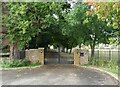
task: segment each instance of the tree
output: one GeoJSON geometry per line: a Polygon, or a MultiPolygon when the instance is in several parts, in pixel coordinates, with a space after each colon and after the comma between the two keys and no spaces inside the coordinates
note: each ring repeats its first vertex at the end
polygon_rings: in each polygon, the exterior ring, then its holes
{"type": "Polygon", "coordinates": [[[118,38],[119,36],[120,27],[119,26],[119,18],[120,18],[119,14],[120,10],[119,7],[120,3],[118,2],[91,2],[93,3],[89,4],[91,8],[91,11],[89,11],[89,14],[92,15],[97,15],[99,20],[103,21],[101,22],[104,23],[103,25],[105,24],[105,26],[104,26],[105,27],[101,26],[106,29],[101,33],[107,32],[106,33],[102,35],[100,41],[99,39],[99,43],[111,44],[116,43],[114,44],[119,44],[118,38]],[[107,38],[106,39],[106,40],[103,39],[107,38]],[[92,11],[92,14],[90,14],[91,13],[92,11]]]}
{"type": "Polygon", "coordinates": [[[115,44],[119,44],[118,41],[119,43],[118,38],[120,36],[119,33],[120,28],[119,25],[120,14],[119,16],[120,11],[120,7],[118,6],[120,6],[120,2],[94,2],[89,5],[93,6],[94,14],[97,14],[99,19],[100,19],[106,22],[107,24],[107,26],[112,27],[114,27],[110,29],[112,29],[112,34],[113,32],[112,37],[109,38],[109,41],[112,45],[114,41],[115,44]]]}
{"type": "Polygon", "coordinates": [[[11,46],[10,44],[11,50],[10,49],[11,53],[11,58],[17,58],[17,55],[18,51],[25,48],[25,44],[26,46],[32,38],[44,31],[44,29],[48,29],[52,23],[55,18],[54,19],[53,14],[58,14],[60,13],[62,9],[62,5],[64,4],[60,3],[52,2],[46,3],[42,2],[38,3],[30,3],[14,2],[9,2],[8,5],[8,16],[7,14],[4,18],[8,34],[9,40],[10,38],[11,46]]]}
{"type": "Polygon", "coordinates": [[[68,22],[69,27],[67,28],[66,29],[66,33],[69,35],[73,34],[73,37],[77,40],[77,44],[79,44],[81,48],[81,44],[88,45],[90,45],[91,49],[91,57],[94,57],[94,51],[96,44],[103,43],[107,44],[108,42],[109,44],[109,37],[111,37],[113,32],[112,33],[113,28],[111,26],[107,26],[107,22],[102,20],[102,19],[99,18],[99,17],[90,6],[85,3],[81,3],[79,4],[75,4],[77,5],[73,8],[71,10],[66,16],[66,19],[68,22]]]}
{"type": "Polygon", "coordinates": [[[91,57],[94,57],[94,51],[96,44],[103,43],[107,44],[108,42],[109,44],[108,39],[111,35],[110,35],[112,31],[111,30],[110,31],[111,27],[108,27],[106,23],[107,22],[105,22],[101,20],[99,20],[97,15],[88,15],[85,21],[84,20],[84,25],[86,30],[85,35],[85,42],[86,42],[90,45],[91,49],[91,57]]]}
{"type": "Polygon", "coordinates": [[[86,16],[86,12],[88,9],[86,4],[78,3],[75,5],[76,6],[69,10],[71,11],[63,15],[65,16],[67,22],[65,27],[64,30],[63,30],[65,34],[69,36],[74,38],[74,41],[72,41],[78,43],[75,45],[79,45],[80,49],[81,48],[81,44],[84,44],[85,39],[84,41],[84,33],[85,35],[84,30],[83,22],[86,16]]]}

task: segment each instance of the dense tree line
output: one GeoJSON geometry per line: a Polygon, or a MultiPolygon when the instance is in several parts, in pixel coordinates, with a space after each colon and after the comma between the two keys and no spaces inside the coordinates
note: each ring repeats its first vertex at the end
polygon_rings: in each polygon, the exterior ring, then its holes
{"type": "Polygon", "coordinates": [[[17,58],[17,55],[18,51],[31,48],[45,47],[46,49],[48,46],[48,44],[53,45],[57,47],[61,46],[64,48],[71,49],[76,46],[79,45],[80,49],[82,44],[86,45],[90,45],[92,53],[91,56],[94,57],[94,50],[96,45],[100,43],[109,44],[116,41],[117,42],[119,42],[115,40],[118,39],[119,35],[118,31],[120,31],[119,26],[119,14],[118,14],[120,11],[119,7],[119,3],[112,3],[114,2],[108,3],[76,3],[74,7],[70,9],[70,5],[66,2],[33,2],[28,3],[18,2],[9,2],[11,3],[7,3],[8,13],[3,15],[3,22],[7,29],[8,37],[10,41],[10,45],[11,49],[10,48],[11,54],[11,58],[17,58]],[[108,12],[108,13],[105,12],[109,11],[108,12]]]}

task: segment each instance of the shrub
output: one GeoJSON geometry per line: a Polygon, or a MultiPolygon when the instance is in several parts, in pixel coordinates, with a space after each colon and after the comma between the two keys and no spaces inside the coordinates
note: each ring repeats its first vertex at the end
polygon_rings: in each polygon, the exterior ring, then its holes
{"type": "Polygon", "coordinates": [[[3,68],[14,67],[19,67],[26,66],[30,65],[30,61],[25,59],[23,60],[19,60],[15,59],[17,60],[3,60],[1,63],[3,68]]]}
{"type": "Polygon", "coordinates": [[[117,69],[118,65],[116,61],[111,59],[112,60],[107,61],[109,60],[104,59],[100,59],[92,58],[93,59],[89,61],[89,65],[96,66],[103,66],[101,67],[105,66],[103,67],[115,68],[116,67],[117,69]]]}
{"type": "Polygon", "coordinates": [[[90,63],[88,64],[95,66],[104,66],[108,65],[108,61],[105,59],[98,59],[94,58],[88,62],[90,63]]]}
{"type": "Polygon", "coordinates": [[[99,65],[99,60],[95,58],[91,58],[91,60],[89,62],[90,65],[97,66],[99,65]]]}
{"type": "Polygon", "coordinates": [[[111,68],[117,68],[118,66],[117,62],[116,61],[111,59],[109,62],[108,67],[111,68]]]}

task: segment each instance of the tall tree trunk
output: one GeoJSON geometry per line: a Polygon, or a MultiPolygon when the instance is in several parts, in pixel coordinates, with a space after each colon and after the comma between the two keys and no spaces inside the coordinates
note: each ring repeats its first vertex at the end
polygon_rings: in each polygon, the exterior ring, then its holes
{"type": "Polygon", "coordinates": [[[73,42],[71,46],[71,48],[69,54],[71,54],[72,50],[72,49],[74,42],[73,42]]]}
{"type": "Polygon", "coordinates": [[[94,44],[91,48],[91,58],[94,57],[94,50],[95,46],[94,44]]]}
{"type": "Polygon", "coordinates": [[[81,44],[80,42],[79,47],[81,50],[81,44]]]}
{"type": "Polygon", "coordinates": [[[14,48],[13,43],[10,43],[10,59],[13,59],[14,53],[14,48]]]}
{"type": "Polygon", "coordinates": [[[66,53],[68,53],[68,48],[66,48],[66,53]]]}
{"type": "Polygon", "coordinates": [[[71,47],[69,54],[73,53],[72,52],[72,49],[71,47]]]}
{"type": "Polygon", "coordinates": [[[61,51],[65,53],[65,46],[64,48],[63,46],[61,51]]]}
{"type": "Polygon", "coordinates": [[[89,46],[91,46],[91,58],[95,57],[94,56],[95,44],[96,40],[94,39],[93,43],[89,46]]]}
{"type": "Polygon", "coordinates": [[[10,46],[10,57],[11,59],[15,59],[19,57],[19,50],[17,44],[15,44],[11,43],[10,46]]]}
{"type": "Polygon", "coordinates": [[[14,59],[19,58],[20,54],[19,56],[19,50],[17,44],[14,44],[14,59]]]}

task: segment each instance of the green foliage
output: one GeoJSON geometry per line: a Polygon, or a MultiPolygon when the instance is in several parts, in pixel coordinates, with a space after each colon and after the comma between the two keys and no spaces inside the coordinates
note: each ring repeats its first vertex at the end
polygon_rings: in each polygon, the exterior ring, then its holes
{"type": "Polygon", "coordinates": [[[99,7],[98,8],[96,11],[96,14],[100,17],[98,18],[106,22],[107,24],[107,26],[111,27],[109,26],[113,27],[109,30],[112,30],[112,36],[113,36],[110,40],[110,44],[114,44],[112,43],[117,44],[119,44],[119,41],[115,39],[119,39],[117,38],[120,37],[119,31],[120,31],[119,23],[120,15],[120,9],[119,5],[120,7],[120,2],[106,2],[102,3],[97,3],[95,4],[99,7]]]}
{"type": "Polygon", "coordinates": [[[118,67],[118,63],[114,60],[111,59],[108,63],[108,67],[117,69],[118,67]]]}
{"type": "Polygon", "coordinates": [[[14,67],[12,68],[16,67],[29,66],[30,65],[30,61],[29,61],[25,59],[23,60],[5,60],[1,61],[1,64],[3,68],[9,68],[12,67],[10,68],[14,67]]]}
{"type": "Polygon", "coordinates": [[[2,45],[0,49],[3,53],[5,53],[9,52],[9,46],[7,45],[2,45]]]}
{"type": "Polygon", "coordinates": [[[74,39],[72,40],[77,41],[77,43],[78,45],[82,43],[84,43],[85,39],[84,35],[85,35],[84,31],[86,30],[84,26],[83,21],[84,21],[86,16],[86,12],[88,9],[86,4],[82,4],[80,3],[78,4],[72,9],[71,10],[69,13],[65,14],[64,15],[67,22],[65,26],[64,27],[64,31],[63,29],[64,34],[70,36],[68,37],[73,37],[74,39]]]}
{"type": "Polygon", "coordinates": [[[89,64],[95,66],[99,66],[100,63],[98,59],[92,58],[93,59],[89,60],[89,64]]]}
{"type": "Polygon", "coordinates": [[[92,60],[88,62],[90,63],[82,66],[86,66],[90,67],[88,66],[97,67],[104,70],[112,73],[116,75],[118,75],[118,71],[119,67],[118,69],[118,63],[114,60],[112,60],[112,59],[108,61],[109,60],[101,59],[95,59],[95,58],[92,60]]]}
{"type": "MultiPolygon", "coordinates": [[[[112,22],[106,17],[103,18],[105,18],[104,20],[100,17],[105,15],[103,15],[103,14],[98,11],[97,12],[98,8],[96,11],[92,12],[88,5],[83,3],[79,3],[75,5],[75,7],[71,9],[69,13],[65,14],[64,15],[67,22],[65,27],[64,32],[66,35],[74,37],[74,38],[77,42],[78,45],[84,44],[85,45],[89,45],[91,47],[91,51],[92,51],[91,57],[94,57],[94,50],[96,45],[100,43],[109,44],[111,42],[110,38],[114,38],[115,37],[114,33],[115,35],[115,28],[119,28],[117,26],[119,24],[115,23],[114,22],[115,27],[111,26],[108,25],[112,22]],[[88,14],[89,13],[91,14],[88,14]]],[[[112,16],[118,14],[115,12],[111,13],[111,12],[110,10],[110,15],[112,15],[110,20],[114,19],[116,19],[112,16]]],[[[107,3],[109,8],[110,5],[110,9],[114,4],[107,3]]],[[[105,12],[108,10],[106,9],[107,10],[103,12],[105,12]]],[[[115,38],[114,42],[116,40],[115,38]]],[[[94,4],[93,5],[94,7],[94,4]]],[[[104,8],[105,10],[105,7],[104,8]]]]}
{"type": "Polygon", "coordinates": [[[118,65],[116,61],[111,59],[112,60],[100,59],[92,58],[94,59],[90,60],[88,65],[96,66],[101,67],[107,67],[113,69],[111,68],[116,68],[117,70],[118,66],[118,65]]]}
{"type": "Polygon", "coordinates": [[[114,37],[118,37],[118,31],[120,30],[118,25],[119,19],[119,8],[117,8],[120,4],[112,3],[99,3],[95,6],[100,5],[102,8],[93,12],[93,14],[86,14],[87,12],[91,12],[90,6],[84,3],[77,3],[74,7],[70,9],[70,5],[64,2],[59,3],[57,2],[34,2],[28,3],[24,2],[10,2],[7,4],[8,10],[8,14],[6,14],[3,18],[3,23],[6,27],[8,30],[8,36],[11,42],[18,45],[20,49],[26,48],[30,48],[47,47],[49,43],[50,44],[53,45],[58,46],[62,45],[63,47],[70,48],[74,47],[77,45],[81,46],[81,44],[88,45],[90,45],[92,50],[92,54],[94,53],[94,49],[97,44],[101,43],[108,44],[112,42],[115,42],[116,39],[111,39],[114,37]],[[108,11],[109,15],[105,16],[107,11],[108,11]],[[55,15],[57,16],[55,18],[54,14],[55,15]],[[117,7],[116,8],[112,8],[115,7],[117,7]]]}
{"type": "Polygon", "coordinates": [[[63,3],[49,2],[50,3],[41,2],[37,3],[39,2],[32,3],[14,2],[9,2],[7,6],[8,6],[8,16],[7,14],[4,18],[3,24],[7,27],[8,31],[8,35],[11,42],[17,44],[19,47],[21,49],[25,47],[25,45],[29,45],[28,44],[31,39],[39,34],[46,32],[47,32],[51,33],[52,31],[50,30],[51,26],[57,24],[57,23],[59,24],[55,18],[54,19],[53,14],[56,14],[59,18],[59,14],[60,15],[62,11],[63,3]]]}

